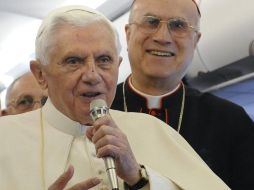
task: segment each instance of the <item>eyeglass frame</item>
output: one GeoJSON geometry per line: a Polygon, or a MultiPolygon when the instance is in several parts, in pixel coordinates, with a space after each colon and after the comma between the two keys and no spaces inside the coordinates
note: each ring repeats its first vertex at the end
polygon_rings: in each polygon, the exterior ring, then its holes
{"type": "Polygon", "coordinates": [[[181,36],[180,35],[178,36],[174,34],[172,34],[172,31],[170,27],[169,29],[170,25],[170,21],[174,20],[178,20],[177,19],[185,22],[188,28],[192,29],[192,31],[197,32],[199,32],[199,27],[194,27],[192,24],[191,26],[187,20],[186,22],[186,19],[179,17],[174,17],[170,18],[167,20],[163,20],[159,17],[150,15],[144,15],[143,18],[142,22],[144,23],[132,22],[131,22],[126,25],[133,25],[133,24],[137,25],[137,26],[142,28],[145,29],[143,25],[145,24],[144,19],[145,18],[154,18],[158,20],[159,22],[158,26],[156,28],[153,32],[145,31],[142,32],[148,34],[152,34],[157,33],[161,26],[161,23],[166,23],[167,25],[168,32],[172,35],[176,37],[185,37],[188,33],[189,30],[187,30],[185,35],[181,36]]]}
{"type": "Polygon", "coordinates": [[[29,95],[24,95],[16,99],[11,101],[6,105],[7,109],[11,106],[21,111],[28,110],[29,108],[33,108],[36,103],[39,103],[42,107],[45,104],[48,97],[46,96],[42,96],[39,100],[35,100],[35,98],[33,96],[29,95]],[[23,99],[27,97],[32,98],[32,103],[30,105],[26,106],[27,107],[23,109],[19,109],[18,106],[22,104],[18,104],[23,100],[21,99],[25,100],[23,99]]]}

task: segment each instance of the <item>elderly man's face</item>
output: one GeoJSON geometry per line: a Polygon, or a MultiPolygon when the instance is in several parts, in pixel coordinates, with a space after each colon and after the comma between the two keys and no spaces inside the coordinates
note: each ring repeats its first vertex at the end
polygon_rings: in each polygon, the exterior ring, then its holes
{"type": "Polygon", "coordinates": [[[187,67],[191,62],[196,45],[200,34],[189,28],[185,36],[176,36],[169,30],[165,21],[174,18],[181,18],[188,22],[189,25],[195,26],[197,25],[198,15],[195,4],[190,0],[139,0],[135,2],[133,13],[133,17],[131,20],[131,24],[126,26],[126,30],[129,56],[133,75],[137,78],[143,78],[150,77],[154,79],[158,78],[174,80],[179,80],[186,72],[187,67]],[[150,19],[155,17],[163,21],[156,30],[150,29],[155,27],[155,22],[150,19]]]}
{"type": "Polygon", "coordinates": [[[50,50],[48,64],[44,65],[39,64],[42,69],[42,77],[38,79],[45,88],[48,88],[48,93],[51,100],[57,109],[73,120],[77,121],[84,124],[91,122],[89,112],[90,102],[95,99],[104,99],[110,107],[114,97],[117,83],[118,73],[118,69],[122,58],[118,56],[115,37],[112,31],[103,23],[96,23],[92,23],[83,27],[79,27],[68,25],[63,26],[56,32],[54,44],[50,50]]]}

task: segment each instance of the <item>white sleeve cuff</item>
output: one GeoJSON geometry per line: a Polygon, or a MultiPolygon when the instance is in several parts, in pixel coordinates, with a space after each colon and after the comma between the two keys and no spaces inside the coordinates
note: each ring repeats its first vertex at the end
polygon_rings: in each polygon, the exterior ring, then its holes
{"type": "Polygon", "coordinates": [[[169,179],[167,177],[163,176],[158,173],[154,171],[150,168],[146,166],[145,166],[147,173],[149,177],[149,182],[142,190],[175,190],[180,190],[180,188],[174,183],[169,179]]]}

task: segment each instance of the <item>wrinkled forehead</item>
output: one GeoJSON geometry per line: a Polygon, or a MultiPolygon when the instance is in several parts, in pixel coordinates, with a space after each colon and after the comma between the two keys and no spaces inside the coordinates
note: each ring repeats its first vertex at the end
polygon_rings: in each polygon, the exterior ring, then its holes
{"type": "MultiPolygon", "coordinates": [[[[201,13],[198,5],[199,0],[189,0],[189,1],[193,2],[197,10],[199,16],[201,17],[201,13]]],[[[132,7],[135,2],[139,0],[133,0],[133,2],[131,6],[132,7]]],[[[155,0],[157,1],[159,0],[155,0]]]]}

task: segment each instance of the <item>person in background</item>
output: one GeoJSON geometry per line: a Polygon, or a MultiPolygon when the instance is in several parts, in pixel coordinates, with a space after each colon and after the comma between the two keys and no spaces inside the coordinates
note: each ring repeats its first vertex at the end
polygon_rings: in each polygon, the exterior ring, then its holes
{"type": "Polygon", "coordinates": [[[198,6],[194,0],[135,0],[131,8],[129,18],[129,22],[125,27],[128,49],[128,54],[132,72],[126,80],[118,85],[115,99],[111,107],[112,109],[121,110],[127,112],[143,112],[154,116],[165,122],[183,136],[187,141],[208,165],[227,185],[233,189],[253,189],[254,183],[253,177],[254,169],[254,124],[243,108],[228,101],[214,96],[208,93],[201,93],[184,85],[182,81],[192,61],[194,51],[201,36],[199,25],[201,15],[198,6]]]}
{"type": "Polygon", "coordinates": [[[47,91],[42,89],[41,88],[37,82],[35,78],[31,72],[27,72],[21,76],[16,79],[7,89],[5,103],[6,101],[6,109],[2,110],[2,115],[11,115],[18,114],[34,110],[39,108],[44,105],[47,99],[47,91]]]}
{"type": "Polygon", "coordinates": [[[90,105],[93,100],[103,99],[110,107],[115,94],[118,76],[118,71],[121,61],[119,40],[116,32],[111,23],[106,17],[94,10],[81,6],[67,6],[52,11],[43,21],[39,29],[36,39],[36,60],[31,61],[30,67],[38,83],[43,89],[48,91],[48,99],[45,105],[39,109],[21,114],[4,117],[0,118],[0,189],[31,190],[60,190],[68,188],[72,190],[101,189],[111,189],[105,170],[103,158],[109,156],[114,158],[119,184],[119,190],[129,189],[160,190],[177,190],[181,189],[196,190],[225,190],[229,189],[220,178],[216,176],[181,136],[172,129],[168,129],[165,123],[149,115],[140,113],[127,113],[109,109],[110,114],[93,121],[90,115],[90,105]]]}

